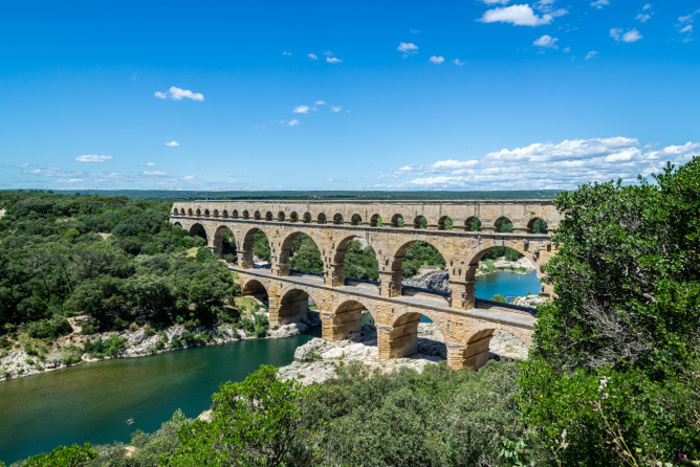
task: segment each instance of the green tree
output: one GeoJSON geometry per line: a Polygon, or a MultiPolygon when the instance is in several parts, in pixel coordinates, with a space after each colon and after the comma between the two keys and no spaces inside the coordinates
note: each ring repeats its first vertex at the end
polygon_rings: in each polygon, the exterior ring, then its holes
{"type": "Polygon", "coordinates": [[[166,465],[177,466],[210,465],[271,466],[294,465],[310,465],[316,455],[315,444],[302,425],[300,403],[306,398],[311,396],[308,389],[293,381],[280,381],[273,366],[263,366],[241,383],[224,383],[214,397],[212,422],[197,421],[183,425],[179,433],[180,445],[171,458],[162,460],[166,465]]]}
{"type": "Polygon", "coordinates": [[[97,458],[98,454],[96,451],[92,450],[90,444],[87,443],[81,447],[75,444],[69,447],[60,446],[49,453],[44,453],[33,456],[22,462],[21,467],[78,467],[87,466],[89,462],[97,458]]]}
{"type": "Polygon", "coordinates": [[[675,170],[669,165],[663,174],[655,176],[655,185],[642,180],[636,185],[624,186],[619,182],[582,185],[577,191],[558,194],[555,203],[564,216],[552,238],[559,250],[546,267],[548,280],[554,283],[555,298],[540,310],[534,338],[535,345],[520,381],[523,391],[522,404],[527,421],[538,430],[558,462],[599,465],[677,462],[679,455],[700,461],[700,357],[700,266],[700,157],[675,170]]]}

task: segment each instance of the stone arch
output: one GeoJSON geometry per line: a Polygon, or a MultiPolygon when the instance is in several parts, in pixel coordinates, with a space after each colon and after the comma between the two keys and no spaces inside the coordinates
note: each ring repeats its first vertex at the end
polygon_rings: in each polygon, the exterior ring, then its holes
{"type": "Polygon", "coordinates": [[[193,211],[190,207],[188,210],[188,214],[189,216],[193,216],[193,211]]]}
{"type": "Polygon", "coordinates": [[[290,323],[304,320],[307,316],[309,304],[309,299],[313,299],[306,289],[296,286],[291,286],[282,290],[279,295],[280,299],[274,309],[270,308],[270,324],[273,326],[281,326],[290,323]]]}
{"type": "Polygon", "coordinates": [[[195,236],[199,236],[203,238],[207,241],[207,245],[209,241],[209,240],[206,229],[205,228],[202,224],[198,223],[193,223],[189,230],[189,232],[190,236],[194,237],[195,236]]]}
{"type": "Polygon", "coordinates": [[[500,246],[512,249],[525,256],[533,262],[536,266],[539,264],[535,255],[530,251],[525,249],[523,243],[516,241],[511,241],[499,242],[489,241],[483,243],[478,250],[471,252],[471,256],[468,260],[467,264],[466,277],[467,280],[474,280],[479,261],[480,261],[486,252],[492,249],[500,246]]]}
{"type": "Polygon", "coordinates": [[[267,289],[264,284],[260,281],[256,279],[250,279],[241,284],[241,295],[246,296],[253,296],[260,297],[264,296],[266,302],[269,298],[269,295],[267,289]]]}
{"type": "MultiPolygon", "coordinates": [[[[239,216],[239,214],[237,210],[235,209],[231,212],[231,216],[233,219],[237,219],[239,216]]],[[[226,213],[225,217],[228,217],[228,211],[225,210],[224,212],[226,213]]]]}
{"type": "Polygon", "coordinates": [[[394,214],[392,217],[391,222],[391,226],[395,228],[398,227],[403,227],[404,225],[404,219],[402,215],[400,214],[394,214]]]}
{"type": "Polygon", "coordinates": [[[272,221],[273,217],[273,216],[272,212],[268,211],[267,211],[265,215],[265,220],[268,221],[272,221]]]}
{"type": "Polygon", "coordinates": [[[213,212],[213,216],[214,218],[218,218],[219,217],[219,213],[218,209],[214,209],[213,212]]]}
{"type": "Polygon", "coordinates": [[[186,212],[184,208],[181,208],[180,211],[180,215],[184,216],[185,214],[186,216],[186,212]]]}
{"type": "Polygon", "coordinates": [[[478,217],[474,216],[469,216],[465,221],[465,226],[464,224],[465,231],[480,231],[482,226],[481,225],[481,221],[478,217]]]}
{"type": "Polygon", "coordinates": [[[253,253],[253,249],[256,232],[262,232],[267,237],[269,246],[271,248],[269,237],[265,231],[258,227],[252,227],[246,232],[240,245],[240,251],[238,252],[239,264],[241,268],[254,268],[253,253]]]}
{"type": "Polygon", "coordinates": [[[290,255],[293,242],[298,238],[302,236],[310,238],[314,243],[319,254],[319,259],[321,263],[321,267],[323,268],[323,256],[317,240],[303,231],[296,231],[288,235],[283,241],[280,249],[277,268],[279,275],[289,275],[290,271],[290,255]]]}
{"type": "MultiPolygon", "coordinates": [[[[397,358],[408,356],[417,353],[418,349],[418,326],[423,315],[420,312],[410,311],[395,316],[388,327],[382,329],[382,325],[378,327],[378,351],[380,359],[397,358]]],[[[439,325],[438,327],[444,339],[447,335],[444,330],[439,325]]],[[[430,317],[427,313],[425,316],[430,317]]]]}
{"type": "MultiPolygon", "coordinates": [[[[331,278],[332,277],[332,286],[344,285],[346,277],[346,252],[352,241],[362,238],[355,235],[351,235],[346,237],[338,243],[333,255],[332,270],[331,278]]],[[[368,241],[368,246],[374,252],[375,260],[377,263],[377,276],[379,272],[379,267],[377,255],[372,245],[368,241]]],[[[360,277],[352,277],[355,279],[367,279],[360,277]]],[[[375,280],[372,278],[366,278],[369,279],[375,280]]]]}
{"type": "Polygon", "coordinates": [[[292,211],[289,216],[289,221],[292,222],[298,222],[299,218],[299,217],[296,211],[292,211]]]}
{"type": "Polygon", "coordinates": [[[438,230],[452,230],[453,228],[453,219],[448,216],[443,216],[439,218],[438,223],[438,230]]]}
{"type": "Polygon", "coordinates": [[[341,213],[336,213],[333,218],[333,224],[340,225],[341,225],[344,223],[344,219],[341,213]]]}
{"type": "Polygon", "coordinates": [[[179,213],[177,208],[173,208],[172,214],[173,216],[177,216],[178,214],[179,213]]]}
{"type": "Polygon", "coordinates": [[[508,217],[502,216],[497,219],[494,224],[494,231],[500,233],[509,233],[513,231],[513,222],[508,217]]]}
{"type": "Polygon", "coordinates": [[[197,208],[196,211],[196,215],[197,217],[201,217],[202,215],[200,208],[197,208]]]}
{"type": "Polygon", "coordinates": [[[335,341],[345,339],[349,337],[349,335],[360,332],[362,327],[362,316],[363,312],[367,311],[374,317],[373,312],[360,302],[355,300],[346,300],[336,307],[332,314],[328,314],[323,318],[323,338],[328,340],[335,341]]]}
{"type": "Polygon", "coordinates": [[[254,220],[259,220],[261,219],[261,215],[259,211],[256,210],[253,216],[254,220]]]}
{"type": "Polygon", "coordinates": [[[360,215],[356,213],[357,214],[353,214],[351,220],[351,225],[362,225],[362,219],[360,215]]]}
{"type": "Polygon", "coordinates": [[[371,216],[370,221],[370,225],[371,227],[375,227],[382,226],[382,219],[380,215],[379,214],[375,214],[371,216]]]}
{"type": "Polygon", "coordinates": [[[527,233],[544,234],[548,234],[548,227],[549,229],[548,223],[543,218],[535,217],[530,220],[527,224],[527,233]]]}
{"type": "Polygon", "coordinates": [[[284,222],[286,217],[286,214],[283,212],[285,211],[279,211],[277,216],[277,220],[280,222],[284,222]]]}
{"type": "Polygon", "coordinates": [[[428,228],[428,224],[427,219],[424,215],[419,215],[414,218],[413,225],[414,229],[426,229],[428,228]]]}
{"type": "Polygon", "coordinates": [[[429,241],[413,239],[404,242],[394,249],[388,257],[391,275],[391,282],[388,284],[382,284],[382,288],[386,285],[390,291],[390,296],[398,296],[402,294],[402,265],[404,260],[404,256],[407,250],[415,243],[421,241],[427,243],[437,250],[445,262],[445,266],[448,273],[448,280],[450,279],[449,272],[449,261],[451,257],[445,254],[445,252],[437,245],[429,241]]]}
{"type": "Polygon", "coordinates": [[[494,322],[489,323],[482,323],[471,329],[465,335],[461,341],[459,346],[453,346],[454,354],[450,360],[453,367],[466,367],[471,371],[477,370],[485,364],[490,358],[490,346],[492,337],[496,331],[502,331],[511,335],[520,341],[528,350],[532,344],[532,331],[499,324],[494,322]]]}
{"type": "Polygon", "coordinates": [[[248,219],[250,218],[249,212],[248,210],[244,210],[242,213],[242,218],[247,220],[248,219]]]}
{"type": "Polygon", "coordinates": [[[326,214],[322,212],[318,214],[317,219],[317,223],[320,224],[326,224],[327,222],[327,216],[325,215],[326,214]]]}
{"type": "Polygon", "coordinates": [[[226,225],[221,225],[216,230],[213,237],[213,248],[216,255],[221,257],[225,254],[237,255],[236,246],[237,244],[234,232],[226,225]],[[232,239],[231,242],[226,241],[226,234],[228,230],[232,239]]]}
{"type": "Polygon", "coordinates": [[[310,223],[311,221],[311,215],[309,212],[305,212],[302,217],[302,222],[305,223],[310,223]]]}
{"type": "Polygon", "coordinates": [[[210,217],[210,211],[209,209],[205,209],[204,214],[205,217],[210,217]]]}
{"type": "Polygon", "coordinates": [[[174,226],[177,228],[181,229],[183,228],[181,223],[180,222],[176,222],[175,221],[174,226]]]}

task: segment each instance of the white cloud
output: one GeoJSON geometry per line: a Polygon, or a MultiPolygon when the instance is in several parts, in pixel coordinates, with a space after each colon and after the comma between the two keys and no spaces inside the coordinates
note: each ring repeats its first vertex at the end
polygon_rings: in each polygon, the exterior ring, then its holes
{"type": "Polygon", "coordinates": [[[313,60],[317,60],[318,58],[318,56],[317,55],[313,53],[310,53],[306,56],[310,59],[313,60]]]}
{"type": "Polygon", "coordinates": [[[674,145],[655,150],[642,149],[636,138],[613,137],[581,140],[568,140],[558,143],[537,143],[529,146],[492,152],[478,159],[460,161],[452,159],[438,161],[433,164],[401,167],[392,174],[380,178],[397,178],[406,180],[377,186],[385,188],[403,188],[418,187],[424,189],[571,189],[580,184],[592,181],[604,181],[620,178],[627,183],[634,182],[638,174],[645,176],[662,171],[667,161],[677,164],[685,163],[700,151],[700,143],[691,142],[681,145],[674,145]]]}
{"type": "Polygon", "coordinates": [[[326,60],[326,62],[333,64],[341,63],[342,61],[343,60],[336,58],[338,57],[327,57],[326,60]]]}
{"type": "Polygon", "coordinates": [[[288,126],[295,126],[299,125],[299,120],[295,119],[293,119],[288,122],[288,126]]]}
{"type": "Polygon", "coordinates": [[[585,59],[585,60],[589,60],[594,58],[599,55],[599,52],[595,51],[590,51],[586,54],[585,59]]]}
{"type": "Polygon", "coordinates": [[[552,22],[553,18],[552,14],[545,14],[541,17],[534,13],[533,9],[527,4],[522,5],[515,5],[487,10],[479,21],[487,23],[499,22],[522,26],[538,26],[548,24],[552,22]]]}
{"type": "Polygon", "coordinates": [[[411,28],[413,29],[410,29],[410,33],[413,34],[417,34],[421,32],[420,30],[415,29],[411,28]]]}
{"type": "Polygon", "coordinates": [[[142,172],[142,175],[149,176],[163,176],[167,175],[167,172],[163,171],[146,171],[142,172]]]}
{"type": "Polygon", "coordinates": [[[444,57],[440,56],[431,56],[429,60],[431,62],[435,64],[440,64],[444,62],[444,57]]]}
{"type": "Polygon", "coordinates": [[[296,106],[293,110],[293,113],[306,114],[308,114],[309,110],[309,106],[305,105],[298,105],[300,106],[296,106]]]}
{"type": "Polygon", "coordinates": [[[691,24],[687,25],[681,29],[680,30],[679,32],[682,33],[692,32],[693,28],[693,26],[694,25],[691,24]]]}
{"type": "Polygon", "coordinates": [[[321,106],[326,104],[326,102],[322,100],[317,100],[315,103],[315,105],[321,106]]]}
{"type": "Polygon", "coordinates": [[[178,147],[181,145],[178,142],[173,140],[174,141],[167,142],[166,141],[165,146],[170,147],[178,147]]]}
{"type": "Polygon", "coordinates": [[[75,161],[82,162],[101,163],[113,159],[113,157],[109,155],[83,155],[75,157],[75,161]]]}
{"type": "Polygon", "coordinates": [[[636,19],[643,23],[647,22],[650,18],[651,20],[651,14],[641,13],[634,18],[636,19]]]}
{"type": "Polygon", "coordinates": [[[569,53],[571,52],[571,48],[567,46],[567,47],[562,50],[563,52],[568,54],[569,53]]]}
{"type": "Polygon", "coordinates": [[[342,110],[342,106],[331,106],[331,108],[330,108],[332,112],[340,112],[342,110]]]}
{"type": "Polygon", "coordinates": [[[499,4],[505,5],[509,3],[510,0],[480,0],[484,3],[488,5],[492,5],[499,4]]]}
{"type": "Polygon", "coordinates": [[[546,34],[540,37],[533,42],[533,45],[538,47],[545,48],[557,48],[556,43],[559,39],[558,38],[554,38],[546,34]]]}
{"type": "Polygon", "coordinates": [[[458,66],[463,66],[466,64],[463,62],[458,58],[456,59],[455,59],[451,62],[458,66]]]}
{"type": "Polygon", "coordinates": [[[156,166],[156,164],[151,162],[148,162],[144,165],[152,167],[155,166],[156,166]]]}
{"type": "Polygon", "coordinates": [[[653,6],[650,4],[645,4],[643,7],[643,11],[645,11],[651,8],[653,6]]]}
{"type": "Polygon", "coordinates": [[[419,47],[413,43],[401,42],[397,50],[404,53],[404,57],[418,53],[419,47]]]}
{"type": "Polygon", "coordinates": [[[292,54],[291,52],[287,51],[283,51],[282,55],[287,56],[291,56],[292,54]]]}
{"type": "Polygon", "coordinates": [[[601,9],[605,6],[611,5],[610,4],[609,0],[598,0],[591,3],[589,4],[593,7],[598,8],[596,9],[601,9]]]}
{"type": "Polygon", "coordinates": [[[189,90],[186,90],[173,86],[166,92],[162,92],[158,91],[154,93],[155,97],[162,99],[182,100],[184,98],[190,99],[196,101],[204,101],[204,96],[200,93],[195,93],[189,90]]]}
{"type": "Polygon", "coordinates": [[[632,29],[628,31],[623,34],[623,29],[619,28],[612,28],[609,32],[611,37],[617,41],[620,42],[620,41],[624,42],[629,43],[635,42],[639,40],[643,37],[636,29],[632,29]]]}

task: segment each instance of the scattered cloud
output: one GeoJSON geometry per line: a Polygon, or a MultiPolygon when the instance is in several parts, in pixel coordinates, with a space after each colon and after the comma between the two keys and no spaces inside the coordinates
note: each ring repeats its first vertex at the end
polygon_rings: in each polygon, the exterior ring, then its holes
{"type": "Polygon", "coordinates": [[[287,51],[283,51],[282,55],[287,56],[291,56],[292,54],[291,52],[287,51]]]}
{"type": "Polygon", "coordinates": [[[458,66],[464,66],[465,64],[465,62],[462,62],[458,57],[451,62],[458,66]]]}
{"type": "Polygon", "coordinates": [[[444,57],[440,56],[431,56],[429,60],[431,62],[435,64],[440,64],[444,62],[444,57]]]}
{"type": "Polygon", "coordinates": [[[144,165],[151,167],[156,166],[156,164],[151,162],[148,162],[144,165]]]}
{"type": "Polygon", "coordinates": [[[167,175],[167,172],[163,171],[146,171],[142,172],[142,175],[151,176],[163,176],[167,175]]]}
{"type": "Polygon", "coordinates": [[[651,15],[647,13],[640,13],[634,18],[637,20],[643,23],[647,22],[650,18],[651,20],[651,15]]]}
{"type": "Polygon", "coordinates": [[[639,173],[645,177],[662,171],[667,161],[677,164],[684,163],[700,151],[700,143],[691,142],[681,145],[671,145],[658,150],[641,147],[638,139],[622,137],[567,140],[558,143],[536,143],[529,146],[492,152],[478,159],[466,160],[443,160],[427,165],[407,165],[382,178],[406,179],[405,181],[377,185],[377,187],[398,189],[403,188],[436,189],[571,189],[582,183],[620,178],[626,183],[633,183],[639,173]]]}
{"type": "Polygon", "coordinates": [[[318,56],[317,55],[313,53],[309,53],[308,55],[307,53],[307,57],[312,60],[317,60],[318,58],[318,56]]]}
{"type": "Polygon", "coordinates": [[[571,52],[571,48],[568,46],[562,50],[564,53],[568,53],[567,54],[571,52]]]}
{"type": "Polygon", "coordinates": [[[333,112],[340,112],[342,110],[342,106],[331,106],[330,109],[333,112]]]}
{"type": "Polygon", "coordinates": [[[635,29],[628,30],[628,31],[623,33],[623,29],[619,28],[612,28],[609,32],[612,38],[619,42],[631,43],[640,40],[643,36],[635,29]]]}
{"type": "Polygon", "coordinates": [[[82,155],[76,157],[75,160],[79,162],[102,163],[113,159],[113,157],[109,155],[82,155]]]}
{"type": "Polygon", "coordinates": [[[559,39],[558,38],[554,38],[547,34],[540,37],[533,42],[533,45],[538,47],[545,48],[557,48],[556,43],[559,39]]]}
{"type": "Polygon", "coordinates": [[[174,141],[167,142],[166,141],[165,146],[170,147],[178,147],[181,145],[178,142],[173,140],[174,141]]]}
{"type": "Polygon", "coordinates": [[[506,7],[501,7],[487,10],[478,21],[485,23],[492,23],[496,22],[507,23],[520,26],[538,26],[552,23],[553,17],[551,14],[545,14],[542,16],[537,15],[527,3],[523,5],[514,5],[506,7]]]}
{"type": "Polygon", "coordinates": [[[310,109],[309,106],[305,105],[298,105],[300,106],[296,106],[293,110],[293,113],[305,114],[309,114],[308,113],[310,109]]]}
{"type": "Polygon", "coordinates": [[[410,29],[410,33],[413,34],[417,34],[421,32],[420,30],[416,29],[410,29]]]}
{"type": "Polygon", "coordinates": [[[400,42],[400,44],[397,50],[405,54],[403,55],[404,59],[405,57],[418,53],[419,47],[413,43],[409,42],[400,42]]]}
{"type": "Polygon", "coordinates": [[[326,60],[326,62],[333,64],[341,63],[342,61],[343,60],[336,58],[338,57],[327,57],[326,60]]]}
{"type": "Polygon", "coordinates": [[[299,125],[299,120],[295,119],[292,119],[287,123],[288,125],[293,127],[299,125]]]}
{"type": "Polygon", "coordinates": [[[692,32],[693,28],[693,26],[694,25],[690,24],[680,29],[679,33],[687,33],[692,32]]]}
{"type": "Polygon", "coordinates": [[[589,4],[593,7],[598,8],[596,9],[601,9],[605,6],[611,5],[610,4],[609,0],[598,0],[591,3],[589,4]]]}
{"type": "Polygon", "coordinates": [[[696,15],[700,14],[700,8],[692,13],[686,16],[682,16],[678,18],[679,24],[676,25],[678,29],[680,34],[686,34],[688,35],[681,40],[684,42],[691,42],[692,40],[690,36],[694,29],[693,26],[694,19],[696,15]]]}
{"type": "Polygon", "coordinates": [[[158,91],[154,93],[155,97],[162,99],[181,100],[184,98],[190,99],[196,101],[204,101],[204,96],[200,93],[195,93],[189,90],[186,90],[173,86],[166,92],[162,92],[158,91]]]}
{"type": "Polygon", "coordinates": [[[315,103],[315,105],[321,106],[326,104],[326,102],[322,100],[317,100],[315,103]]]}
{"type": "Polygon", "coordinates": [[[645,4],[642,9],[644,11],[645,11],[651,8],[653,6],[650,4],[645,4]]]}
{"type": "Polygon", "coordinates": [[[598,56],[599,54],[599,52],[592,50],[587,53],[585,57],[585,60],[589,60],[594,58],[598,56]]]}
{"type": "Polygon", "coordinates": [[[505,5],[509,3],[510,0],[480,0],[484,3],[488,5],[492,5],[499,4],[505,5]]]}

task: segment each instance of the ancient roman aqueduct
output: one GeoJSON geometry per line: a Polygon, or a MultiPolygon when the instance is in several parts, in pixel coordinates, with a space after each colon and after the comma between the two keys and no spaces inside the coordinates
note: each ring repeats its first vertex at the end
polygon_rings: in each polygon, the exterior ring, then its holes
{"type": "MultiPolygon", "coordinates": [[[[332,340],[342,339],[361,328],[361,314],[365,309],[373,316],[377,330],[379,357],[384,359],[408,355],[416,351],[418,322],[423,314],[435,322],[445,338],[448,364],[454,368],[477,369],[488,360],[489,342],[494,331],[499,329],[514,335],[529,347],[535,318],[528,313],[482,305],[475,307],[475,274],[479,261],[486,251],[499,245],[513,248],[533,261],[541,275],[541,267],[554,253],[548,234],[532,234],[533,223],[538,219],[544,220],[551,231],[562,218],[551,201],[212,201],[174,202],[170,220],[193,234],[205,235],[209,246],[216,252],[220,252],[226,229],[232,233],[238,253],[238,266],[230,266],[238,275],[243,294],[267,293],[271,325],[280,325],[300,319],[306,311],[307,298],[311,297],[317,304],[322,321],[323,337],[332,340]],[[437,248],[444,258],[449,272],[449,298],[407,291],[401,287],[401,264],[407,248],[416,241],[425,241],[437,248]],[[379,265],[379,286],[346,280],[344,272],[345,251],[351,241],[358,238],[367,241],[374,249],[379,265]],[[319,249],[324,265],[323,278],[290,272],[290,247],[294,239],[303,233],[311,237],[319,249]],[[254,268],[252,251],[254,235],[259,230],[265,233],[270,243],[271,269],[254,268]],[[499,232],[503,219],[509,219],[514,227],[511,233],[499,232]],[[481,221],[481,231],[468,231],[474,217],[481,221]]],[[[543,285],[542,295],[549,295],[551,286],[543,285]]]]}

